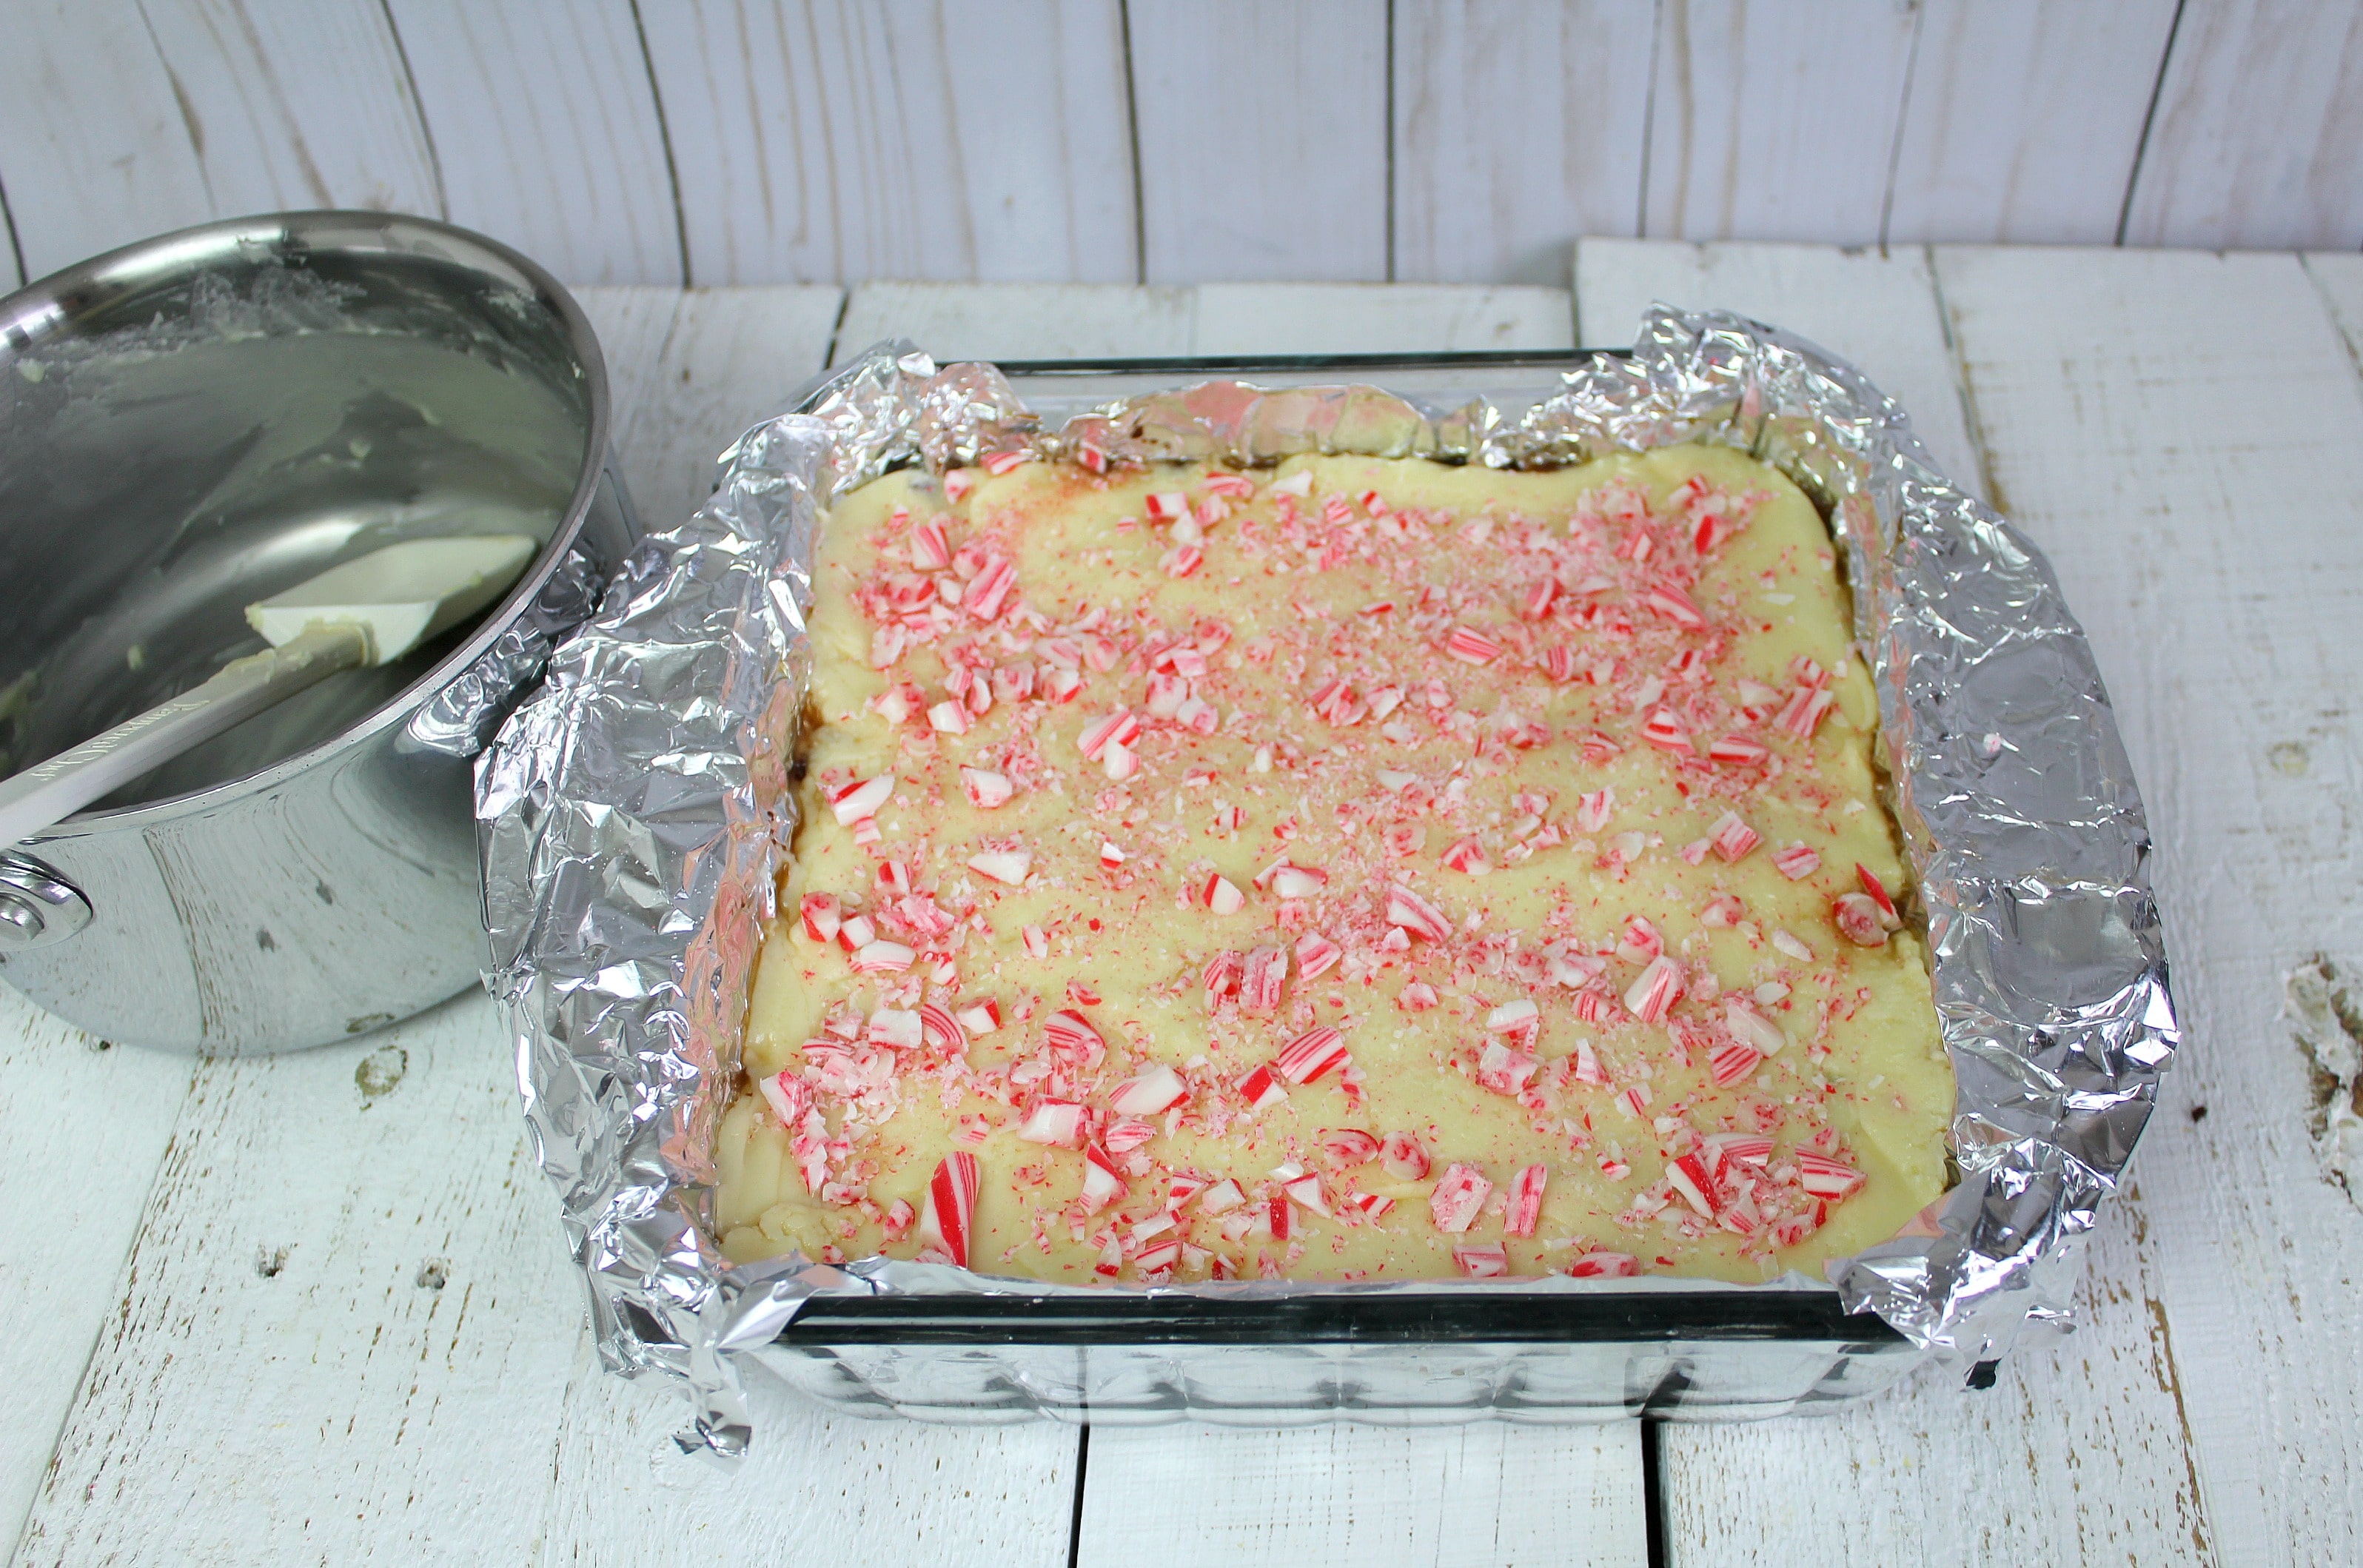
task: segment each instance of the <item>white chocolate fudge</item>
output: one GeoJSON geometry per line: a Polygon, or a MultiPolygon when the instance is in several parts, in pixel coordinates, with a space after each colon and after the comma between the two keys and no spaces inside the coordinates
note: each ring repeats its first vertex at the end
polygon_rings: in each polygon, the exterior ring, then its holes
{"type": "Polygon", "coordinates": [[[730,1257],[895,1255],[1059,1283],[1669,1274],[1759,1282],[1893,1237],[1944,1190],[1954,1080],[1936,1029],[1925,947],[1896,911],[1909,875],[1876,785],[1874,690],[1848,639],[1848,601],[1822,519],[1784,477],[1735,451],[1687,445],[1535,474],[1367,458],[1293,458],[1266,472],[1169,466],[1105,474],[1045,462],[875,481],[834,508],[818,551],[796,839],[749,1006],[742,1083],[720,1127],[716,1221],[730,1257]]]}

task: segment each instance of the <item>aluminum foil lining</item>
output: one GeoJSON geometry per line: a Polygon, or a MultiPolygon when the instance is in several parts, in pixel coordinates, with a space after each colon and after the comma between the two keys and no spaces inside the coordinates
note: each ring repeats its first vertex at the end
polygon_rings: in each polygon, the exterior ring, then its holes
{"type": "MultiPolygon", "coordinates": [[[[649,540],[479,764],[479,802],[495,971],[538,1158],[557,1188],[608,1366],[681,1377],[696,1409],[683,1449],[732,1457],[749,1439],[739,1371],[816,1292],[972,1293],[1007,1287],[965,1271],[872,1258],[838,1270],[793,1257],[732,1269],[710,1240],[710,1137],[735,1073],[745,986],[793,808],[786,785],[816,518],[833,495],[903,465],[946,466],[1018,448],[1051,457],[1265,462],[1301,450],[1424,456],[1503,467],[1548,466],[1690,439],[1734,447],[1779,466],[1822,506],[1848,559],[1858,640],[1877,680],[1892,795],[1925,904],[1939,1021],[1958,1078],[1952,1137],[1960,1182],[1910,1231],[1830,1268],[1847,1307],[1872,1309],[1925,1353],[1959,1364],[1990,1360],[2035,1333],[2065,1329],[2079,1244],[2124,1170],[2178,1040],[2141,804],[2091,651],[2042,555],[1996,514],[1934,469],[1902,410],[1853,369],[1803,340],[1730,315],[1647,314],[1634,352],[1572,362],[1559,391],[1512,419],[1483,400],[1446,407],[1359,385],[1266,390],[1219,381],[1131,399],[1047,429],[991,365],[937,366],[906,343],[883,344],[725,452],[719,490],[686,525],[649,540]]],[[[1427,1284],[1182,1285],[1182,1292],[1435,1290],[1427,1284]]],[[[1701,1290],[1758,1289],[1699,1282],[1645,1282],[1701,1290]]]]}

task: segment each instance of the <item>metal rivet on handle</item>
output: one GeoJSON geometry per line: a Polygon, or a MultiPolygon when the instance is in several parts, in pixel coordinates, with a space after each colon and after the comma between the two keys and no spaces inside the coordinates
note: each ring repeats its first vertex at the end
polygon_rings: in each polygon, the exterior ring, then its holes
{"type": "Polygon", "coordinates": [[[19,855],[0,854],[0,953],[26,951],[69,939],[90,924],[94,913],[84,895],[50,868],[19,855]]]}

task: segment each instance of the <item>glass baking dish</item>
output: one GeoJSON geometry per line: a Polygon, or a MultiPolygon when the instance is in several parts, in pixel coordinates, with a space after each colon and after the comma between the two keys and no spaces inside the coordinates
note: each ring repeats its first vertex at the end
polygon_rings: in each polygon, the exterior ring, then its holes
{"type": "MultiPolygon", "coordinates": [[[[977,1293],[822,1293],[812,1296],[756,1359],[798,1391],[847,1414],[987,1423],[1037,1418],[1126,1425],[1188,1419],[1257,1425],[1339,1419],[1381,1424],[1439,1424],[1483,1418],[1567,1424],[1647,1416],[1674,1419],[1746,1419],[1827,1406],[1877,1393],[1919,1364],[1925,1353],[1874,1314],[1844,1312],[1837,1291],[1790,1282],[1762,1288],[1663,1282],[1523,1290],[1518,1284],[1309,1287],[1294,1293],[1270,1284],[1151,1290],[1029,1290],[1020,1282],[977,1293]]],[[[1438,409],[1483,397],[1511,421],[1562,386],[1558,373],[1591,351],[999,362],[1010,384],[1047,427],[1115,400],[1207,380],[1239,378],[1270,387],[1364,382],[1438,409]]]]}

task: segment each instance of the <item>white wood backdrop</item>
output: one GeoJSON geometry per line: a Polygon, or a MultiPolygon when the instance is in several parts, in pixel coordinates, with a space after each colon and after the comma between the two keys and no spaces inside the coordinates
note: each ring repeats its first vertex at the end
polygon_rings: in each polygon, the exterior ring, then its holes
{"type": "Polygon", "coordinates": [[[1177,284],[1240,279],[1561,284],[1578,236],[1788,239],[1848,244],[1956,240],[2351,249],[2363,243],[2363,7],[2313,0],[7,0],[0,6],[0,283],[35,277],[116,244],[205,218],[312,205],[392,208],[444,217],[516,244],[572,284],[730,284],[912,279],[1177,284]]]}

